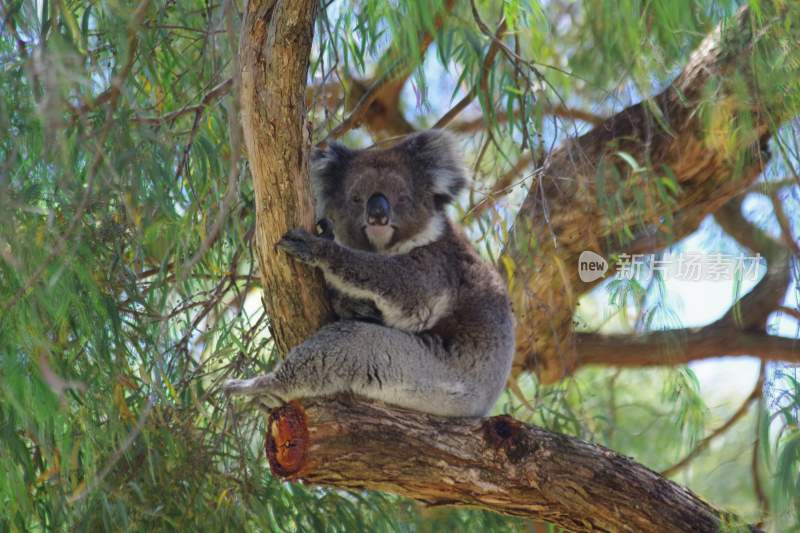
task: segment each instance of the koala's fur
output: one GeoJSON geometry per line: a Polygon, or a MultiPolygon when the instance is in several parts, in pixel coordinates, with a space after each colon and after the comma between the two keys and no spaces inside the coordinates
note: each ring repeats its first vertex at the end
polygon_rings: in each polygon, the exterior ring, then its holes
{"type": "Polygon", "coordinates": [[[275,372],[248,380],[232,380],[225,385],[228,392],[264,396],[274,405],[291,399],[347,391],[419,411],[448,416],[483,416],[490,410],[507,382],[514,351],[514,321],[506,289],[498,273],[480,258],[461,232],[445,216],[444,209],[464,187],[466,179],[449,134],[432,130],[412,135],[395,147],[381,150],[351,150],[337,143],[313,156],[312,177],[319,214],[331,219],[335,241],[297,229],[288,232],[278,246],[299,260],[322,269],[328,284],[338,293],[333,301],[339,315],[347,318],[325,326],[303,344],[293,349],[275,372]],[[367,223],[365,203],[376,194],[383,195],[392,211],[384,227],[367,223]]]}

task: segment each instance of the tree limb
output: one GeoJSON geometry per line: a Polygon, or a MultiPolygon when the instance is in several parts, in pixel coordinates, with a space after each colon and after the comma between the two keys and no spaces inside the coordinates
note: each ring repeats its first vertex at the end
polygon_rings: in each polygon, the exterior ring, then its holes
{"type": "Polygon", "coordinates": [[[365,118],[373,104],[382,94],[397,75],[393,70],[389,70],[380,78],[374,81],[367,89],[347,116],[335,127],[330,131],[325,141],[326,143],[341,137],[346,133],[358,126],[365,118]]]}
{"type": "Polygon", "coordinates": [[[775,309],[792,317],[796,320],[800,321],[800,310],[787,307],[788,306],[779,306],[775,309]]]}
{"type": "MultiPolygon", "coordinates": [[[[538,186],[531,188],[516,219],[503,264],[513,264],[512,297],[518,320],[516,372],[532,368],[544,383],[555,382],[577,367],[572,319],[578,296],[594,286],[578,280],[577,259],[583,250],[593,250],[608,258],[614,254],[653,252],[694,231],[702,220],[754,183],[769,157],[764,148],[772,130],[794,110],[778,93],[742,95],[725,81],[731,78],[753,80],[754,49],[773,27],[780,24],[780,13],[765,17],[767,26],[752,20],[746,7],[702,41],[677,79],[664,92],[615,114],[584,135],[566,142],[551,155],[538,186]],[[711,115],[734,128],[737,120],[748,120],[747,136],[740,137],[734,147],[721,143],[722,134],[709,130],[701,117],[711,115]],[[673,175],[679,188],[669,203],[653,192],[660,175],[673,175]],[[603,206],[598,199],[618,194],[621,199],[619,211],[603,206]],[[642,166],[634,169],[620,154],[642,166]],[[635,201],[635,192],[645,197],[644,203],[635,201]],[[713,102],[706,97],[709,90],[715,91],[713,102]]],[[[748,87],[755,92],[755,81],[748,87]]]]}
{"type": "Polygon", "coordinates": [[[785,212],[782,200],[777,193],[772,193],[770,197],[775,210],[775,214],[780,226],[783,240],[788,248],[791,250],[794,255],[800,257],[800,243],[793,238],[791,224],[785,212]]]}
{"type": "Polygon", "coordinates": [[[574,365],[579,366],[596,364],[623,367],[639,367],[683,364],[711,357],[730,356],[756,356],[766,360],[800,362],[800,340],[722,326],[713,325],[695,330],[690,329],[661,331],[642,335],[605,335],[590,333],[576,333],[574,365]]]}
{"type": "Polygon", "coordinates": [[[271,412],[266,446],[272,472],[289,479],[353,490],[372,489],[399,494],[434,505],[474,505],[500,512],[549,522],[572,531],[657,532],[670,531],[714,532],[737,523],[736,518],[715,509],[691,492],[628,458],[600,446],[524,424],[506,416],[477,419],[449,419],[399,409],[382,404],[339,396],[332,398],[311,398],[289,404],[271,412]]]}
{"type": "MultiPolygon", "coordinates": [[[[599,125],[604,121],[603,117],[585,110],[568,107],[562,104],[552,105],[544,103],[542,110],[543,114],[570,120],[579,120],[595,126],[599,125]]],[[[450,124],[447,128],[451,131],[464,134],[473,132],[486,126],[486,122],[483,116],[469,120],[464,120],[450,124]]],[[[508,122],[510,118],[515,120],[522,116],[522,112],[516,111],[511,116],[506,112],[500,112],[495,115],[495,120],[499,123],[508,122]]]]}

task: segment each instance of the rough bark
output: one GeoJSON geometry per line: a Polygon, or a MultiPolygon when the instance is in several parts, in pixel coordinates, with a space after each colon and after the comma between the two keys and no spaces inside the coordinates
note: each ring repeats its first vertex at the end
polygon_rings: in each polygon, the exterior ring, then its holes
{"type": "Polygon", "coordinates": [[[315,398],[292,403],[272,412],[266,446],[273,472],[289,479],[356,490],[367,489],[387,491],[435,505],[474,505],[502,513],[543,520],[573,531],[653,532],[680,531],[704,532],[719,531],[722,524],[737,525],[735,517],[720,512],[691,492],[632,460],[603,447],[527,425],[506,416],[477,419],[448,419],[394,408],[378,403],[338,396],[333,398],[315,398]]]}
{"type": "Polygon", "coordinates": [[[245,8],[240,47],[242,125],[254,184],[256,211],[256,242],[263,284],[264,304],[271,321],[272,336],[280,352],[284,353],[311,335],[329,316],[322,279],[308,268],[275,251],[274,245],[286,231],[294,227],[314,228],[314,220],[308,181],[309,129],[305,124],[305,91],[314,24],[318,2],[311,0],[250,0],[245,8]]]}
{"type": "Polygon", "coordinates": [[[576,338],[571,328],[577,298],[593,286],[578,280],[577,258],[583,250],[594,250],[607,258],[616,253],[641,253],[657,250],[696,230],[700,222],[750,185],[761,172],[770,155],[764,150],[771,131],[779,123],[786,104],[778,98],[765,98],[757,92],[752,57],[757,38],[752,35],[754,24],[745,8],[730,21],[707,37],[693,54],[683,71],[667,89],[648,101],[630,107],[609,118],[587,134],[570,141],[552,154],[540,184],[532,186],[514,225],[505,263],[514,265],[512,298],[519,323],[516,370],[533,369],[545,383],[557,381],[582,363],[576,356],[576,338]],[[681,189],[671,203],[657,199],[652,190],[658,176],[674,174],[681,189]],[[625,210],[614,213],[603,207],[600,201],[619,193],[625,210]],[[725,128],[747,123],[750,134],[732,142],[725,128]],[[632,156],[646,170],[634,172],[619,152],[632,156]],[[732,80],[744,80],[751,93],[744,96],[732,80]],[[636,230],[632,236],[619,238],[628,227],[636,230]],[[602,176],[605,190],[600,190],[598,175],[602,176]],[[646,200],[635,201],[637,193],[646,200]]]}

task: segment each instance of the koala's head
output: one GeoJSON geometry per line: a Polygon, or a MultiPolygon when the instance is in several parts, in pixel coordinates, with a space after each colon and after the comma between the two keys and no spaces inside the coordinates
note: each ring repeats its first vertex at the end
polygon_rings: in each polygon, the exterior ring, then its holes
{"type": "Polygon", "coordinates": [[[466,184],[465,174],[450,135],[441,130],[429,130],[406,137],[401,143],[386,149],[351,150],[336,142],[323,150],[315,150],[312,156],[312,184],[316,200],[318,216],[331,219],[336,240],[346,246],[357,249],[391,252],[423,245],[438,239],[444,227],[444,209],[458,194],[466,184]]]}

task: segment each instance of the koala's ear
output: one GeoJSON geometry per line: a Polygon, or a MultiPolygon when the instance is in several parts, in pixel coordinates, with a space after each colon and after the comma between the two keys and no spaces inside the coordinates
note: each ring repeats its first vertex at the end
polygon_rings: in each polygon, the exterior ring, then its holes
{"type": "Polygon", "coordinates": [[[410,160],[414,162],[414,173],[418,176],[425,176],[438,204],[442,206],[453,201],[468,183],[465,170],[452,135],[444,130],[433,129],[408,136],[397,148],[406,153],[410,160]]]}
{"type": "Polygon", "coordinates": [[[312,192],[314,196],[318,218],[324,217],[327,212],[327,203],[334,199],[341,190],[341,185],[345,175],[346,169],[352,157],[353,152],[341,144],[334,142],[326,148],[313,148],[310,157],[310,171],[312,192]]]}

